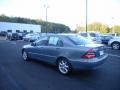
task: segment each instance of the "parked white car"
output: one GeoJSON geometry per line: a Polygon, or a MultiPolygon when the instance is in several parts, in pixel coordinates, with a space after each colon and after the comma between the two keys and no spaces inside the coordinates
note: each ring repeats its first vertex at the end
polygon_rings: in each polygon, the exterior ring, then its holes
{"type": "Polygon", "coordinates": [[[100,34],[96,32],[86,32],[88,33],[84,32],[82,32],[78,34],[86,38],[91,40],[96,43],[102,43],[100,34]]]}
{"type": "Polygon", "coordinates": [[[39,39],[40,38],[40,34],[36,33],[31,33],[33,34],[28,34],[23,37],[24,42],[25,41],[34,42],[34,41],[39,39]]]}
{"type": "Polygon", "coordinates": [[[108,44],[108,45],[112,47],[112,49],[117,50],[119,50],[120,48],[120,37],[115,37],[109,41],[108,44]]]}

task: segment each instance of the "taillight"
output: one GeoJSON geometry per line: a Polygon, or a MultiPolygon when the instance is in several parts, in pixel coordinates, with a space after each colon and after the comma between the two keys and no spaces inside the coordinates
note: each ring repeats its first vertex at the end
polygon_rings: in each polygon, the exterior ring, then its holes
{"type": "Polygon", "coordinates": [[[89,50],[81,57],[84,58],[88,59],[95,58],[95,51],[92,49],[89,50]]]}

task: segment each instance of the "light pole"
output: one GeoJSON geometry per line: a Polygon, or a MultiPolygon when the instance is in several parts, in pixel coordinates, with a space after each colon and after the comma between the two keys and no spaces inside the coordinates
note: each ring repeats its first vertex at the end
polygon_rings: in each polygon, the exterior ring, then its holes
{"type": "Polygon", "coordinates": [[[46,21],[47,23],[47,18],[48,10],[49,6],[45,6],[46,12],[46,21]]]}
{"type": "Polygon", "coordinates": [[[112,22],[113,22],[112,26],[112,30],[111,33],[114,33],[114,25],[115,27],[114,20],[116,18],[112,17],[112,22]]]}
{"type": "Polygon", "coordinates": [[[47,34],[47,18],[48,10],[49,6],[48,5],[44,5],[46,16],[46,27],[45,31],[47,34]]]}
{"type": "Polygon", "coordinates": [[[88,12],[87,11],[87,7],[88,1],[86,0],[86,33],[88,28],[87,27],[88,22],[87,21],[87,16],[88,12]]]}

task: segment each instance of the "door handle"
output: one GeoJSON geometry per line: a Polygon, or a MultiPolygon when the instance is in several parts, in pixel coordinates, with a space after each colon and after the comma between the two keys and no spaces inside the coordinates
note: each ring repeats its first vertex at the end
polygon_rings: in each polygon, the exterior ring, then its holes
{"type": "Polygon", "coordinates": [[[41,47],[39,48],[43,48],[45,47],[41,47]]]}
{"type": "Polygon", "coordinates": [[[56,49],[61,49],[57,47],[56,49]]]}
{"type": "Polygon", "coordinates": [[[36,48],[45,48],[40,46],[39,46],[36,48]]]}

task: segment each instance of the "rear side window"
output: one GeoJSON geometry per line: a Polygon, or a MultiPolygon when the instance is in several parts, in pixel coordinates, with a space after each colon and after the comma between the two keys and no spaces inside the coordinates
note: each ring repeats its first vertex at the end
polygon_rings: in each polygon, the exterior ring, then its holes
{"type": "Polygon", "coordinates": [[[86,37],[87,37],[87,33],[80,33],[81,36],[86,37]]]}
{"type": "Polygon", "coordinates": [[[48,45],[53,46],[63,46],[63,44],[61,40],[60,41],[59,37],[53,37],[53,36],[49,38],[48,45]]]}
{"type": "Polygon", "coordinates": [[[69,40],[71,41],[76,45],[84,45],[94,43],[89,40],[85,38],[78,35],[70,35],[72,36],[68,36],[69,40]]]}
{"type": "Polygon", "coordinates": [[[39,46],[46,46],[48,42],[48,37],[41,37],[37,42],[36,40],[36,45],[39,46]]]}
{"type": "Polygon", "coordinates": [[[96,34],[94,33],[90,33],[91,38],[92,37],[96,37],[96,34]]]}

